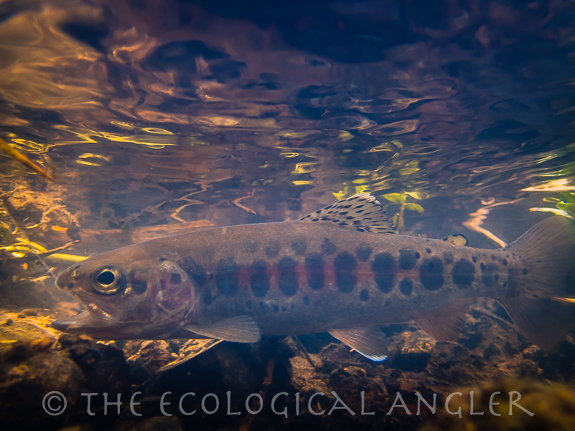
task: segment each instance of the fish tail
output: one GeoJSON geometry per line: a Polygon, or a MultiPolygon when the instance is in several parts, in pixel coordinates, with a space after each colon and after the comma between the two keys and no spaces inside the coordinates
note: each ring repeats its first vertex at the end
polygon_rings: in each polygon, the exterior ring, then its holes
{"type": "Polygon", "coordinates": [[[529,339],[545,351],[553,351],[570,331],[575,330],[575,223],[568,218],[557,216],[547,219],[537,224],[509,246],[508,251],[520,257],[522,266],[509,269],[510,294],[502,301],[510,316],[529,339]]]}

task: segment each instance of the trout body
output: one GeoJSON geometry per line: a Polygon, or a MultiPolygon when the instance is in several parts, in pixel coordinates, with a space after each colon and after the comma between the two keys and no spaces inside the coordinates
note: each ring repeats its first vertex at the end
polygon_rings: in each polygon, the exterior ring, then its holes
{"type": "Polygon", "coordinates": [[[89,310],[78,318],[55,322],[55,328],[110,339],[133,338],[208,337],[243,342],[257,341],[261,335],[293,335],[327,331],[371,359],[385,359],[382,334],[377,325],[415,320],[422,328],[438,339],[456,339],[462,314],[472,298],[489,297],[500,301],[532,340],[551,349],[558,341],[557,334],[564,335],[566,327],[549,339],[549,323],[537,326],[529,320],[550,312],[563,323],[573,324],[572,304],[562,299],[574,291],[573,270],[566,263],[565,251],[575,251],[574,231],[568,220],[553,218],[543,222],[526,239],[506,249],[487,250],[455,245],[448,241],[391,234],[389,223],[375,198],[367,195],[357,195],[297,221],[213,228],[178,236],[162,238],[101,254],[68,269],[56,280],[59,287],[77,296],[89,310]],[[550,273],[550,266],[562,265],[561,276],[550,273]],[[548,237],[562,235],[561,240],[548,237]]]}

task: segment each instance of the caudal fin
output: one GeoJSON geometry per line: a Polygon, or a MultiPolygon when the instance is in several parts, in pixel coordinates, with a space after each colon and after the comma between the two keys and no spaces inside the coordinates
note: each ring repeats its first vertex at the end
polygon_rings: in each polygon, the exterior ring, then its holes
{"type": "Polygon", "coordinates": [[[509,246],[509,251],[519,256],[524,266],[509,278],[513,294],[502,301],[510,316],[529,339],[541,348],[548,351],[553,351],[569,332],[575,329],[575,223],[565,217],[555,216],[540,222],[509,246]]]}

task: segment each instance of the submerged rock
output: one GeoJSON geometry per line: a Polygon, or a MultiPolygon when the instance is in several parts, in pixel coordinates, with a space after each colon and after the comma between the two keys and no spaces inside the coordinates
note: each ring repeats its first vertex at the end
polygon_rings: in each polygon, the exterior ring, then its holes
{"type": "Polygon", "coordinates": [[[448,431],[471,430],[511,431],[520,430],[557,431],[572,431],[575,423],[575,389],[561,384],[547,384],[536,380],[524,379],[505,378],[487,382],[483,384],[458,390],[463,394],[459,397],[453,397],[450,407],[450,412],[458,412],[461,408],[461,417],[457,414],[450,414],[444,411],[440,411],[438,423],[421,428],[420,431],[448,431]],[[473,393],[473,405],[471,401],[470,393],[473,393]]]}
{"type": "MultiPolygon", "coordinates": [[[[114,347],[98,343],[88,339],[64,335],[60,336],[59,343],[54,346],[55,338],[37,322],[27,320],[31,313],[21,313],[23,317],[10,318],[11,322],[7,330],[0,328],[0,421],[6,429],[25,430],[36,428],[47,429],[56,429],[70,422],[71,416],[82,423],[82,416],[88,419],[86,399],[81,393],[108,393],[112,397],[119,393],[124,393],[128,396],[130,385],[128,368],[122,351],[114,347]]],[[[95,397],[91,405],[92,412],[101,409],[103,398],[95,397]]],[[[111,415],[104,422],[115,419],[111,415]]],[[[103,423],[100,418],[96,423],[103,423]]]]}

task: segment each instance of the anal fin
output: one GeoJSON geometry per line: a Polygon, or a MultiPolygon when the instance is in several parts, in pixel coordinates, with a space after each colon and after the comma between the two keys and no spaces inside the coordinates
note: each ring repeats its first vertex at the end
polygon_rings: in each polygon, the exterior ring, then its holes
{"type": "Polygon", "coordinates": [[[376,327],[345,329],[337,329],[328,331],[331,335],[367,358],[371,360],[379,362],[387,359],[388,345],[388,341],[385,335],[377,325],[376,327]]]}
{"type": "Polygon", "coordinates": [[[247,343],[258,342],[261,338],[261,330],[253,318],[247,315],[242,315],[219,321],[209,325],[198,325],[192,324],[184,326],[186,330],[205,337],[234,342],[247,343]]]}
{"type": "Polygon", "coordinates": [[[456,301],[415,318],[414,320],[422,330],[438,341],[457,341],[459,337],[464,321],[464,318],[468,307],[473,303],[473,299],[465,299],[456,301]]]}

